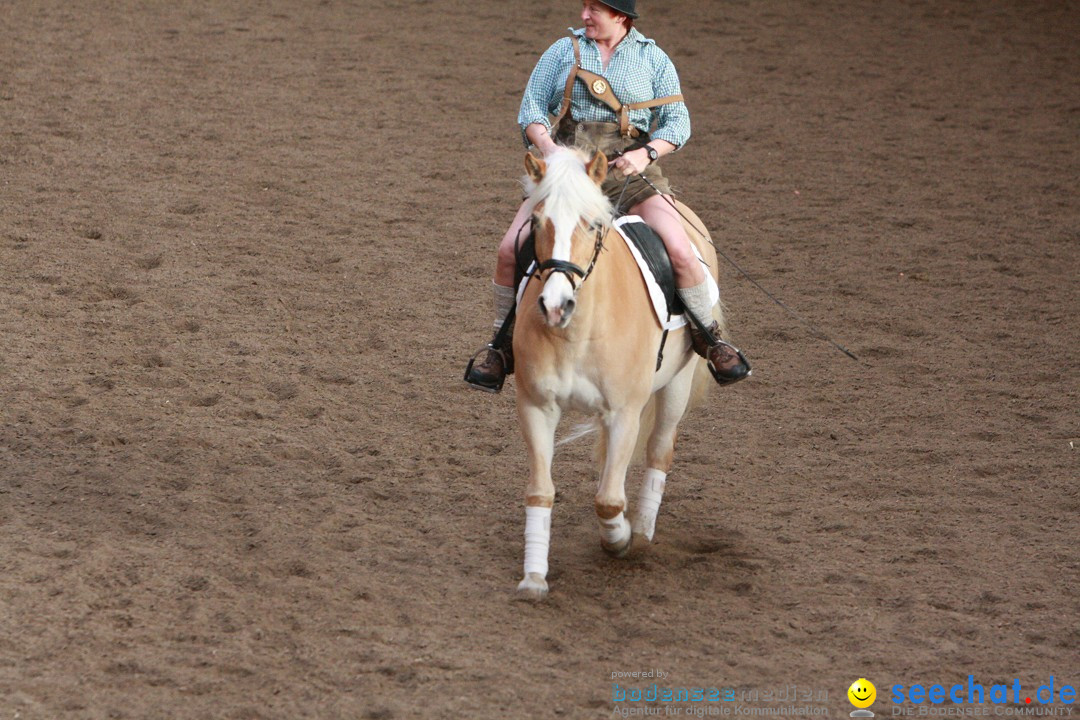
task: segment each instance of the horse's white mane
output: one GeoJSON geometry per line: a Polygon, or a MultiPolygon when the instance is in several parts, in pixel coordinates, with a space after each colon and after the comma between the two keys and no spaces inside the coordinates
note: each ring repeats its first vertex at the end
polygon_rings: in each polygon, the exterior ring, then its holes
{"type": "Polygon", "coordinates": [[[585,166],[589,158],[582,150],[566,148],[552,154],[546,158],[546,173],[539,184],[533,183],[526,175],[526,190],[529,196],[530,208],[534,208],[541,202],[545,203],[541,213],[555,224],[576,223],[579,219],[588,224],[609,224],[613,212],[611,203],[598,186],[587,174],[585,166]]]}

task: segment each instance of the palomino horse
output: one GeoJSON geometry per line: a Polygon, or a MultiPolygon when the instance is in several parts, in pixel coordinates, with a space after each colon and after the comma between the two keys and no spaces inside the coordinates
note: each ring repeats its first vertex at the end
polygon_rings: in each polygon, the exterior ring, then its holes
{"type": "MultiPolygon", "coordinates": [[[[705,362],[692,351],[687,328],[671,331],[663,347],[663,362],[656,369],[663,331],[651,307],[643,279],[629,249],[612,226],[612,206],[599,188],[607,172],[607,158],[600,152],[588,158],[578,150],[563,150],[542,161],[529,153],[525,166],[534,185],[529,197],[533,208],[537,267],[521,298],[513,345],[517,377],[517,410],[531,465],[526,502],[524,578],[518,586],[519,596],[535,600],[546,597],[551,515],[555,494],[551,471],[556,427],[564,409],[580,410],[595,416],[599,431],[600,480],[595,505],[603,548],[615,557],[627,554],[635,534],[651,542],[665,481],[672,462],[677,427],[694,396],[703,394],[708,376],[705,362]],[[626,519],[625,475],[639,440],[645,443],[645,471],[632,524],[626,519]]],[[[716,254],[710,242],[688,226],[687,230],[716,280],[716,254]]],[[[700,226],[693,212],[680,204],[681,212],[700,226]]],[[[713,313],[722,322],[719,304],[713,313]]]]}

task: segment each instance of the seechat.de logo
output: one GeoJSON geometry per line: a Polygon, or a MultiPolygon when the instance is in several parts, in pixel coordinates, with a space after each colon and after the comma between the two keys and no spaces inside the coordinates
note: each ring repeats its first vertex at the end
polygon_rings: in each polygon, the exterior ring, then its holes
{"type": "Polygon", "coordinates": [[[1077,689],[1071,685],[1059,684],[1052,675],[1047,683],[1040,685],[1033,694],[1030,690],[1024,690],[1019,679],[1014,679],[1010,682],[985,686],[975,680],[974,676],[969,675],[966,683],[959,683],[951,685],[935,684],[928,685],[914,684],[908,686],[897,684],[890,687],[892,703],[899,705],[904,703],[938,705],[946,703],[957,704],[984,704],[1000,705],[1008,703],[1027,706],[1034,704],[1045,705],[1057,702],[1066,705],[1074,704],[1077,698],[1077,689]]]}

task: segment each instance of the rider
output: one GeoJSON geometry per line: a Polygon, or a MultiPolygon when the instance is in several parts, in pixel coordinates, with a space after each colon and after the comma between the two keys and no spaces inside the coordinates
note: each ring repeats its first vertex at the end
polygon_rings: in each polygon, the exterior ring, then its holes
{"type": "MultiPolygon", "coordinates": [[[[723,385],[741,380],[749,374],[749,367],[739,350],[719,339],[705,272],[670,198],[670,187],[655,161],[683,146],[690,137],[689,113],[681,98],[678,75],[668,56],[634,27],[636,0],[583,0],[581,17],[585,27],[554,43],[540,58],[526,86],[518,119],[527,143],[547,156],[566,144],[601,151],[615,160],[602,188],[609,198],[638,215],[662,238],[672,262],[678,293],[695,321],[690,324],[694,350],[711,362],[716,379],[723,385]],[[576,64],[580,70],[571,90],[566,80],[576,64]],[[568,109],[563,97],[569,92],[571,97],[568,109]],[[619,104],[627,104],[620,114],[614,110],[619,104]],[[648,133],[655,119],[656,131],[648,133]]],[[[527,201],[520,208],[500,244],[494,279],[495,323],[498,332],[514,307],[516,248],[528,235],[530,211],[527,201]]],[[[465,380],[480,389],[497,393],[512,366],[510,333],[498,333],[481,360],[470,365],[465,380]]]]}

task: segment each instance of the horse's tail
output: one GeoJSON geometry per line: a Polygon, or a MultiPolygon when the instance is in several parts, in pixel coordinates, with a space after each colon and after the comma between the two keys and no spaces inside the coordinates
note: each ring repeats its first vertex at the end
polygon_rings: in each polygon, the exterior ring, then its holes
{"type": "Polygon", "coordinates": [[[686,413],[690,411],[703,403],[707,396],[709,389],[713,386],[712,377],[705,360],[701,358],[697,358],[692,383],[690,397],[686,413]]]}
{"type": "Polygon", "coordinates": [[[727,332],[728,328],[727,324],[725,311],[726,309],[722,297],[713,308],[713,313],[714,319],[718,322],[721,339],[727,339],[727,332]]]}
{"type": "Polygon", "coordinates": [[[557,448],[563,445],[573,443],[586,436],[595,433],[599,427],[599,422],[596,418],[588,421],[575,424],[569,433],[565,436],[556,441],[555,446],[557,448]]]}
{"type": "MultiPolygon", "coordinates": [[[[712,385],[712,378],[705,359],[694,356],[695,366],[688,403],[683,417],[704,402],[712,385]]],[[[656,414],[656,402],[654,394],[649,400],[642,412],[631,464],[638,465],[644,461],[648,439],[655,428],[656,414]]],[[[589,422],[579,424],[569,436],[556,445],[574,441],[588,434],[596,434],[593,451],[595,467],[601,468],[605,459],[607,438],[602,425],[597,418],[589,422]]],[[[718,321],[721,337],[726,336],[727,327],[722,300],[713,307],[713,318],[718,321]]]]}

